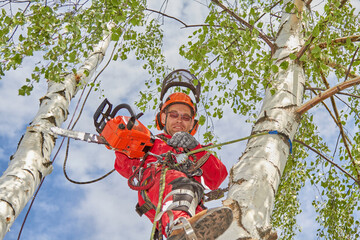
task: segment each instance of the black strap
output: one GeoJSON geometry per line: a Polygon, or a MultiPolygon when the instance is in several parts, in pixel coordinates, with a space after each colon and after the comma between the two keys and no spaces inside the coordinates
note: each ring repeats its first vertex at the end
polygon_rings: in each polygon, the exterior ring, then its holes
{"type": "Polygon", "coordinates": [[[152,209],[155,209],[155,206],[150,202],[147,201],[141,206],[140,207],[139,203],[137,203],[135,209],[137,213],[138,213],[140,217],[141,216],[147,212],[152,209]]]}

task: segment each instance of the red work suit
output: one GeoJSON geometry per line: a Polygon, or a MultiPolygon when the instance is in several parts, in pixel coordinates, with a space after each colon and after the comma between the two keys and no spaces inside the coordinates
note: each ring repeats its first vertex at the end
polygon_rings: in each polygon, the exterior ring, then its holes
{"type": "MultiPolygon", "coordinates": [[[[213,190],[217,189],[227,176],[228,172],[225,166],[219,159],[212,155],[210,155],[208,159],[201,167],[202,172],[201,176],[194,176],[193,179],[199,182],[207,189],[213,190]]],[[[152,165],[153,171],[155,167],[154,184],[148,189],[144,191],[138,191],[138,203],[141,207],[145,202],[144,197],[144,192],[155,207],[157,206],[159,198],[159,194],[161,171],[161,166],[152,165]]],[[[140,159],[130,159],[124,154],[119,152],[115,152],[116,156],[115,165],[115,169],[124,177],[128,179],[130,178],[136,168],[140,167],[140,159]]],[[[157,137],[150,151],[152,153],[159,155],[170,151],[174,153],[182,153],[183,149],[181,148],[177,148],[178,151],[157,137]]],[[[185,173],[175,170],[167,170],[165,178],[165,189],[163,195],[163,200],[167,194],[172,191],[172,185],[169,183],[178,178],[187,177],[185,173]]],[[[169,222],[169,218],[166,213],[161,217],[162,225],[162,231],[165,236],[165,227],[169,222]]],[[[173,210],[174,220],[182,216],[183,217],[189,218],[189,216],[186,212],[173,210]]],[[[153,222],[156,213],[155,209],[151,209],[144,214],[153,222]]],[[[144,167],[146,167],[148,163],[155,162],[158,160],[153,156],[150,155],[146,157],[144,167]]],[[[142,182],[151,175],[151,167],[146,169],[143,173],[142,182]]],[[[199,159],[207,153],[205,151],[193,154],[197,157],[194,159],[199,159]]],[[[204,209],[199,204],[196,209],[196,214],[204,209]]],[[[161,134],[170,140],[170,135],[161,134]]],[[[201,148],[200,143],[195,149],[201,148]]],[[[167,200],[171,202],[171,197],[167,200]]]]}

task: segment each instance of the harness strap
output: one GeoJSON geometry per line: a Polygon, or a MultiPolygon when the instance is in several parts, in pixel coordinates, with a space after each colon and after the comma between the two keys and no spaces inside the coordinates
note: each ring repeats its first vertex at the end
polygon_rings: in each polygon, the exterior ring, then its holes
{"type": "Polygon", "coordinates": [[[140,206],[139,203],[136,204],[135,209],[137,213],[138,213],[140,217],[141,216],[147,212],[152,209],[156,209],[155,205],[150,202],[149,200],[145,200],[145,203],[144,204],[140,206]]]}

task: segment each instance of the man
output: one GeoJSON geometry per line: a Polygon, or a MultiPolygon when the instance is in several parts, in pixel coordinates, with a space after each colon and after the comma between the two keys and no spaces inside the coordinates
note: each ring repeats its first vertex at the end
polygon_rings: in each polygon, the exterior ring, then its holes
{"type": "Polygon", "coordinates": [[[207,210],[202,203],[205,188],[213,190],[217,189],[227,176],[227,169],[220,160],[206,151],[202,151],[191,155],[188,159],[180,159],[177,154],[182,154],[202,147],[192,135],[196,132],[197,124],[195,118],[197,109],[190,97],[183,93],[177,92],[170,95],[160,107],[160,111],[156,120],[159,129],[163,129],[164,133],[157,136],[151,149],[142,161],[138,159],[131,159],[120,152],[116,152],[115,169],[123,176],[129,179],[129,186],[138,191],[138,199],[137,212],[141,215],[145,214],[152,222],[159,221],[158,228],[169,240],[186,239],[214,239],[223,233],[229,226],[232,221],[232,214],[230,209],[224,207],[207,210]],[[161,212],[156,216],[156,208],[161,198],[161,212]],[[161,177],[165,180],[164,189],[161,191],[161,177]],[[164,175],[163,163],[168,167],[164,175]],[[136,178],[138,184],[133,183],[136,178]]]}

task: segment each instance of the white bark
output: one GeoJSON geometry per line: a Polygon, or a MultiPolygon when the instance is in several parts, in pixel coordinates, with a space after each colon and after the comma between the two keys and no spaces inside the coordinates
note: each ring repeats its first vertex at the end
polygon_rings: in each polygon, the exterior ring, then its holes
{"type": "Polygon", "coordinates": [[[49,81],[47,94],[40,99],[40,104],[39,111],[30,125],[27,129],[25,134],[19,143],[17,151],[12,157],[7,169],[0,178],[0,238],[3,239],[5,235],[9,230],[14,221],[19,214],[33,195],[42,178],[51,173],[52,167],[50,156],[55,144],[55,138],[50,132],[50,127],[59,126],[66,120],[68,113],[68,108],[71,100],[78,90],[79,82],[85,83],[88,82],[97,67],[102,61],[110,41],[110,36],[108,36],[95,47],[93,52],[79,69],[76,75],[72,74],[68,74],[63,82],[57,83],[49,81]],[[89,73],[87,76],[85,72],[89,73]]]}
{"type": "MultiPolygon", "coordinates": [[[[278,64],[285,60],[290,62],[288,70],[282,70],[272,78],[272,87],[276,90],[273,96],[267,88],[259,118],[253,127],[252,132],[256,133],[275,130],[282,134],[272,135],[267,135],[250,139],[243,154],[238,161],[232,168],[230,172],[230,188],[227,198],[223,204],[232,208],[235,215],[234,221],[230,227],[219,239],[276,239],[276,233],[271,231],[270,217],[274,206],[274,198],[289,154],[290,146],[288,140],[293,138],[299,124],[300,119],[295,112],[296,108],[300,106],[302,102],[304,89],[305,79],[303,68],[299,62],[291,61],[288,57],[290,53],[295,53],[303,46],[304,42],[302,34],[302,28],[301,19],[298,18],[299,14],[288,14],[284,12],[282,18],[282,22],[279,29],[279,33],[276,41],[277,49],[274,55],[274,59],[279,59],[278,64]]],[[[299,0],[292,0],[301,13],[304,1],[299,0]]]]}

